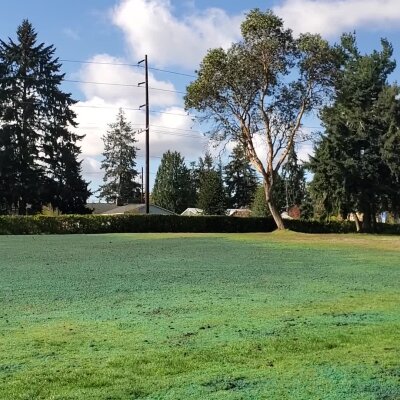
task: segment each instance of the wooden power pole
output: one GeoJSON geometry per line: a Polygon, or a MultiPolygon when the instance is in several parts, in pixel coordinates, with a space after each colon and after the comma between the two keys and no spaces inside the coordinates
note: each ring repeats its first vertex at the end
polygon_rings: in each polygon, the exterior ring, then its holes
{"type": "Polygon", "coordinates": [[[150,126],[149,113],[149,90],[148,67],[148,58],[145,54],[145,59],[140,61],[139,64],[144,62],[145,72],[145,81],[138,85],[145,84],[145,91],[146,103],[140,107],[145,107],[146,115],[146,129],[145,150],[146,154],[145,159],[145,170],[146,174],[145,181],[145,194],[146,214],[149,214],[149,206],[150,206],[149,202],[150,182],[149,178],[150,174],[150,170],[149,141],[149,130],[150,126]]]}

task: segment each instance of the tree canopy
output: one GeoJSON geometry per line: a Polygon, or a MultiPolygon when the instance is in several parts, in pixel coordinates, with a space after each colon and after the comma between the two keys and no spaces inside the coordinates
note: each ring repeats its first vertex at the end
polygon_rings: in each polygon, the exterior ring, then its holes
{"type": "Polygon", "coordinates": [[[188,207],[193,206],[192,201],[192,196],[193,192],[192,187],[192,181],[190,172],[179,152],[166,151],[163,155],[160,165],[158,169],[152,194],[152,201],[157,205],[177,213],[181,213],[188,207]]]}
{"type": "Polygon", "coordinates": [[[258,181],[255,170],[251,167],[242,145],[236,145],[230,157],[230,161],[224,168],[224,181],[226,188],[228,203],[229,208],[245,208],[250,206],[254,197],[254,195],[258,185],[258,181]]]}
{"type": "Polygon", "coordinates": [[[382,49],[366,55],[359,54],[354,35],[343,35],[342,42],[344,67],[335,84],[336,97],[334,103],[323,110],[321,117],[325,131],[316,147],[315,155],[311,161],[310,166],[314,176],[312,190],[316,199],[320,201],[327,213],[340,213],[345,217],[350,213],[363,213],[363,231],[373,231],[376,214],[381,211],[399,211],[400,176],[400,105],[398,100],[399,88],[388,83],[388,78],[394,69],[396,64],[392,57],[393,52],[391,44],[382,39],[382,49]]]}
{"type": "Polygon", "coordinates": [[[81,178],[80,148],[78,144],[82,137],[73,132],[71,128],[76,127],[76,116],[72,108],[75,103],[70,94],[62,91],[60,86],[64,78],[59,60],[55,56],[55,46],[47,46],[43,43],[37,43],[37,34],[30,21],[24,20],[18,28],[16,40],[0,41],[0,205],[2,213],[16,213],[23,214],[40,211],[43,206],[49,204],[63,213],[83,213],[88,211],[84,206],[90,194],[87,183],[81,178]]]}
{"type": "Polygon", "coordinates": [[[103,179],[105,183],[100,188],[100,192],[99,197],[105,198],[109,202],[115,202],[121,204],[141,202],[140,184],[136,180],[138,173],[136,169],[136,153],[138,149],[135,145],[137,141],[135,137],[136,133],[133,129],[131,124],[127,121],[123,110],[120,110],[114,123],[109,124],[109,128],[106,134],[102,137],[104,144],[103,160],[100,167],[106,171],[103,179]]]}
{"type": "Polygon", "coordinates": [[[241,143],[249,160],[262,176],[264,183],[266,201],[278,227],[283,230],[284,224],[272,196],[273,187],[278,173],[301,130],[302,118],[309,112],[321,106],[328,95],[339,65],[337,49],[332,47],[318,35],[304,34],[297,39],[293,37],[292,30],[284,28],[283,21],[270,11],[265,12],[255,9],[248,14],[241,27],[242,40],[234,44],[227,50],[220,48],[210,50],[201,63],[196,80],[188,86],[185,104],[187,109],[195,110],[203,117],[213,122],[211,133],[216,140],[234,140],[241,143]],[[259,141],[267,152],[266,156],[262,156],[257,145],[259,141]]]}

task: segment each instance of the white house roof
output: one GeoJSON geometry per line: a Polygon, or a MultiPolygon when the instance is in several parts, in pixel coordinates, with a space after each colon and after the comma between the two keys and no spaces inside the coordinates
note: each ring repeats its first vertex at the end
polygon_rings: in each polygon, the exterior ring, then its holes
{"type": "MultiPolygon", "coordinates": [[[[122,206],[117,206],[114,204],[103,204],[102,211],[96,213],[103,215],[119,215],[127,213],[145,214],[146,210],[145,204],[129,204],[122,206]],[[112,207],[106,207],[110,205],[112,207]]],[[[172,215],[176,214],[173,212],[158,206],[150,204],[149,208],[150,214],[172,215]]]]}
{"type": "Polygon", "coordinates": [[[203,214],[203,210],[198,208],[188,208],[183,212],[180,214],[183,216],[188,216],[201,215],[203,214]]]}

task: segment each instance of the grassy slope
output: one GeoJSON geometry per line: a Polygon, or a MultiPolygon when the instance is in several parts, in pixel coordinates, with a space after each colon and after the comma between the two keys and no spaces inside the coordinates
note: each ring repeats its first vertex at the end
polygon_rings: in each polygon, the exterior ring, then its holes
{"type": "Polygon", "coordinates": [[[0,399],[249,399],[400,399],[399,311],[400,238],[366,236],[306,235],[285,233],[281,234],[216,235],[117,235],[0,237],[0,399]]]}

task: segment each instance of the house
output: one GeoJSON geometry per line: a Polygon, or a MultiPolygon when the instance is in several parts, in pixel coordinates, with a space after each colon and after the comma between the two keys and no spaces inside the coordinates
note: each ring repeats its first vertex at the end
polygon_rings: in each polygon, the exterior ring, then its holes
{"type": "Polygon", "coordinates": [[[237,217],[250,217],[252,212],[250,209],[246,209],[242,208],[244,209],[229,209],[226,211],[226,215],[228,216],[237,217]]]}
{"type": "MultiPolygon", "coordinates": [[[[142,214],[146,214],[146,204],[129,204],[121,206],[116,206],[116,204],[102,203],[92,203],[87,205],[88,208],[93,210],[93,214],[104,215],[111,215],[132,214],[136,214],[140,215],[142,214]]],[[[176,215],[173,212],[158,206],[150,204],[149,209],[149,213],[152,215],[176,215]]]]}
{"type": "Polygon", "coordinates": [[[203,210],[198,208],[188,208],[183,212],[180,214],[183,216],[199,216],[203,215],[203,210]]]}

